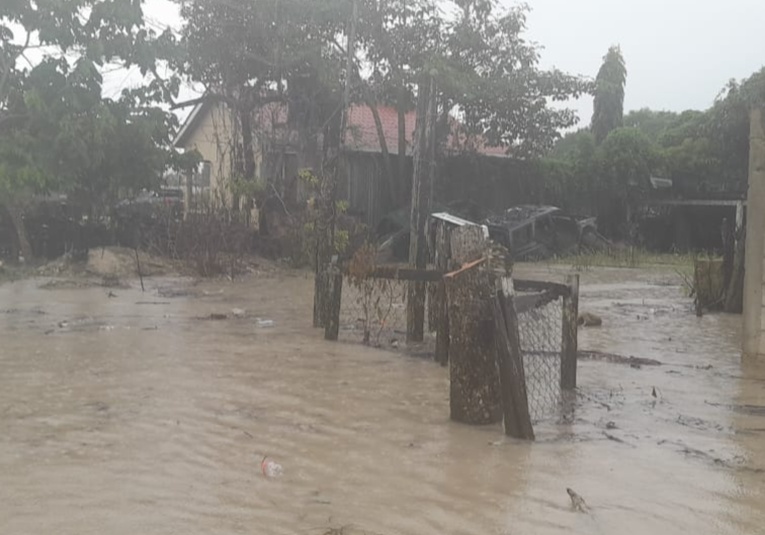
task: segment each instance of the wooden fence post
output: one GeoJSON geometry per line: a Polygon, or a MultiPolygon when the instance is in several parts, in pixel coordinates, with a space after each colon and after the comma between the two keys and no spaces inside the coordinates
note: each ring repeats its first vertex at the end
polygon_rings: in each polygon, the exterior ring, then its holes
{"type": "Polygon", "coordinates": [[[499,373],[503,409],[505,434],[519,439],[534,440],[534,433],[529,410],[525,374],[521,349],[517,315],[512,295],[506,295],[500,285],[494,300],[495,337],[497,352],[497,366],[499,373]]]}
{"type": "MultiPolygon", "coordinates": [[[[443,366],[448,364],[449,356],[449,320],[446,287],[444,280],[437,283],[436,294],[436,298],[430,303],[430,307],[433,308],[436,316],[436,337],[435,360],[443,366]]],[[[445,222],[438,222],[436,227],[435,250],[435,261],[436,269],[445,272],[449,269],[449,261],[451,256],[450,249],[450,241],[448,228],[445,222]]]]}
{"type": "Polygon", "coordinates": [[[327,296],[327,276],[326,267],[320,266],[318,271],[315,273],[314,288],[313,328],[325,328],[326,324],[326,318],[325,314],[327,306],[328,297],[327,296]]]}
{"type": "Polygon", "coordinates": [[[453,421],[476,425],[498,423],[502,418],[501,390],[497,371],[496,350],[494,338],[494,316],[493,305],[495,286],[491,274],[477,267],[484,261],[480,260],[467,265],[461,270],[446,276],[450,342],[449,347],[450,383],[450,416],[453,421]]]}
{"type": "Polygon", "coordinates": [[[576,390],[577,380],[578,325],[579,279],[579,275],[568,275],[566,281],[569,291],[563,298],[562,313],[562,341],[560,386],[562,390],[576,390]]]}
{"type": "Polygon", "coordinates": [[[342,295],[343,276],[337,264],[337,258],[335,257],[327,273],[327,289],[326,310],[324,315],[325,323],[325,340],[333,341],[337,341],[339,336],[339,329],[342,295]]]}

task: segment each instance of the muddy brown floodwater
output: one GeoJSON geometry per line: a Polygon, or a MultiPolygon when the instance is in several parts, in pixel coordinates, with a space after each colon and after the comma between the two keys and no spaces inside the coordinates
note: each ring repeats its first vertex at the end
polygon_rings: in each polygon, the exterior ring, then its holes
{"type": "MultiPolygon", "coordinates": [[[[354,345],[326,343],[310,325],[311,280],[303,273],[263,276],[240,282],[208,282],[197,286],[180,279],[149,279],[145,295],[136,287],[109,291],[102,288],[41,287],[47,278],[0,285],[0,534],[322,534],[330,532],[381,534],[757,534],[765,523],[765,372],[739,363],[740,318],[714,315],[696,319],[675,275],[663,271],[593,270],[584,273],[581,308],[604,316],[604,327],[582,331],[580,347],[661,361],[663,365],[638,367],[589,359],[580,363],[578,398],[574,422],[538,424],[536,444],[504,440],[499,427],[471,428],[448,421],[448,372],[432,362],[354,345]],[[281,479],[265,479],[259,461],[267,454],[285,467],[281,479]],[[589,505],[589,514],[571,511],[567,486],[579,493],[589,505]],[[229,314],[228,320],[210,321],[210,314],[229,314]],[[257,318],[273,320],[274,327],[260,327],[257,318]],[[246,311],[245,317],[231,317],[234,307],[246,311]]],[[[521,274],[557,278],[563,272],[525,266],[521,274]]]]}

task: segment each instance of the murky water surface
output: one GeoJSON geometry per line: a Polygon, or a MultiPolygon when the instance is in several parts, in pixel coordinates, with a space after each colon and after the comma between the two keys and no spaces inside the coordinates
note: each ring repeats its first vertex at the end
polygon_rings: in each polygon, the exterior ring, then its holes
{"type": "MultiPolygon", "coordinates": [[[[694,317],[674,275],[657,271],[593,270],[583,274],[581,308],[604,316],[604,327],[581,332],[580,347],[659,360],[664,365],[640,367],[594,361],[580,362],[577,416],[572,424],[541,423],[534,445],[503,439],[499,427],[471,428],[448,421],[448,371],[429,362],[353,345],[325,343],[310,326],[311,279],[303,275],[269,276],[236,283],[216,282],[195,286],[180,280],[150,280],[145,294],[138,288],[115,290],[111,299],[106,289],[39,289],[46,280],[29,280],[0,286],[0,534],[213,534],[222,533],[322,534],[343,527],[346,534],[750,534],[763,533],[765,512],[765,372],[739,362],[740,317],[694,317]],[[284,466],[284,477],[270,481],[261,475],[259,461],[268,454],[284,466]],[[574,488],[592,508],[590,514],[572,513],[566,487],[574,488]],[[228,320],[209,320],[211,314],[229,314],[228,320]]],[[[559,278],[562,273],[536,268],[536,276],[559,278]]]]}

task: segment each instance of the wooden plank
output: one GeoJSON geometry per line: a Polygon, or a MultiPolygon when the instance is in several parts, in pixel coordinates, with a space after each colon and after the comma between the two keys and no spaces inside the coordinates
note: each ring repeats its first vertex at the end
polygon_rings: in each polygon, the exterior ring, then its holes
{"type": "Polygon", "coordinates": [[[464,264],[461,268],[455,271],[448,273],[444,276],[445,279],[449,279],[454,278],[481,265],[485,263],[487,259],[485,258],[480,258],[480,259],[464,264]]]}
{"type": "MultiPolygon", "coordinates": [[[[447,301],[446,286],[443,281],[438,284],[436,298],[431,306],[436,306],[436,339],[435,360],[443,366],[447,366],[449,359],[449,316],[447,306],[447,301]]],[[[437,270],[445,272],[448,270],[451,255],[450,252],[450,243],[448,226],[442,222],[437,224],[435,242],[435,262],[437,270]]]]}
{"type": "Polygon", "coordinates": [[[519,439],[534,440],[535,438],[530,416],[522,356],[517,316],[515,312],[512,296],[506,296],[500,288],[494,299],[495,339],[497,352],[497,365],[499,372],[505,434],[519,439]]]}
{"type": "Polygon", "coordinates": [[[570,295],[564,297],[562,315],[562,347],[561,362],[560,385],[563,391],[576,389],[577,382],[578,332],[578,311],[579,289],[579,275],[571,275],[567,277],[567,283],[570,289],[570,295]]]}
{"type": "Polygon", "coordinates": [[[405,281],[424,282],[438,282],[442,280],[445,273],[438,271],[390,266],[378,266],[371,272],[370,276],[374,278],[405,281]]]}
{"type": "Polygon", "coordinates": [[[570,294],[570,287],[564,284],[542,281],[515,279],[513,281],[515,290],[522,292],[540,292],[555,291],[560,296],[565,296],[570,294]]]}

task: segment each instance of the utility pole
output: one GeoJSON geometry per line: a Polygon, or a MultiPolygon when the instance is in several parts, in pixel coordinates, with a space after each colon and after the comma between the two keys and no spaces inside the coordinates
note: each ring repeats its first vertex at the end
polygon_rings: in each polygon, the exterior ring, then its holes
{"type": "Polygon", "coordinates": [[[330,284],[329,265],[335,250],[336,201],[338,180],[341,167],[341,160],[345,155],[345,140],[350,106],[351,76],[355,54],[356,29],[358,17],[358,0],[352,0],[352,11],[348,27],[346,70],[339,128],[334,131],[330,128],[331,139],[325,152],[320,187],[320,212],[315,230],[316,236],[315,286],[313,320],[314,327],[325,327],[330,301],[329,289],[330,284]]]}
{"type": "MultiPolygon", "coordinates": [[[[418,95],[416,137],[414,145],[414,170],[412,186],[409,263],[411,267],[418,269],[427,269],[427,246],[425,230],[427,219],[431,212],[432,198],[432,183],[435,173],[435,150],[436,92],[435,71],[430,73],[429,86],[423,80],[418,87],[418,95]]],[[[424,337],[424,326],[426,285],[420,282],[410,282],[407,297],[407,341],[420,342],[424,337]]]]}

